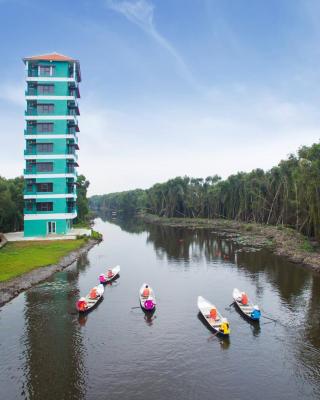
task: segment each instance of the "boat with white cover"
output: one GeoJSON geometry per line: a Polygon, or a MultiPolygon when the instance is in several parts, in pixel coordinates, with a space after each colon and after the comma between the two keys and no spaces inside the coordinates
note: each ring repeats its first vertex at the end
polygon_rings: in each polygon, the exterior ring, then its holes
{"type": "Polygon", "coordinates": [[[259,321],[261,316],[261,312],[258,305],[254,305],[249,299],[246,293],[242,292],[238,289],[234,287],[232,295],[234,300],[234,302],[237,307],[243,315],[253,321],[259,321]]]}
{"type": "Polygon", "coordinates": [[[229,323],[227,319],[223,317],[216,307],[216,306],[201,296],[198,296],[197,304],[201,314],[202,314],[206,321],[213,330],[219,334],[224,336],[228,336],[230,334],[230,330],[229,323]]]}
{"type": "Polygon", "coordinates": [[[103,298],[104,288],[102,284],[100,284],[91,289],[88,295],[79,299],[76,304],[76,307],[80,314],[81,313],[86,313],[93,309],[103,298]]]}
{"type": "Polygon", "coordinates": [[[141,307],[146,311],[153,311],[155,308],[156,304],[156,300],[154,292],[150,285],[149,285],[145,283],[144,282],[139,291],[139,298],[141,307]]]}
{"type": "Polygon", "coordinates": [[[120,266],[118,265],[113,268],[109,267],[105,274],[103,273],[99,275],[99,282],[103,284],[105,284],[112,281],[113,280],[119,275],[120,271],[120,266]]]}

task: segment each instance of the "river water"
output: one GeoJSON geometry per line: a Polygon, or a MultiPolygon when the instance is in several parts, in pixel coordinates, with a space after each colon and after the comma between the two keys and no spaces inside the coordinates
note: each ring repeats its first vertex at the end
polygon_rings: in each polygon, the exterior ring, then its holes
{"type": "Polygon", "coordinates": [[[132,219],[118,224],[96,219],[96,229],[103,233],[105,240],[67,269],[22,294],[0,309],[0,399],[118,399],[233,399],[320,399],[320,276],[265,251],[250,252],[244,251],[209,230],[193,230],[146,225],[132,219]],[[121,265],[120,278],[112,285],[106,287],[104,299],[97,308],[83,319],[75,312],[75,301],[97,283],[97,277],[108,265],[121,265]],[[197,295],[210,299],[229,320],[231,331],[230,339],[221,339],[214,335],[199,316],[197,306],[197,295]],[[230,305],[234,286],[244,290],[260,305],[264,314],[279,321],[275,323],[263,318],[259,325],[250,324],[230,305]],[[144,281],[150,283],[157,297],[157,309],[151,318],[147,318],[138,305],[138,289],[144,281]]]}

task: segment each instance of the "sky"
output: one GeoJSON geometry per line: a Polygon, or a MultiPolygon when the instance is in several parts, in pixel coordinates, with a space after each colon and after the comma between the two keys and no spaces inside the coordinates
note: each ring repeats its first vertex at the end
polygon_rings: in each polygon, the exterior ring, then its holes
{"type": "Polygon", "coordinates": [[[256,168],[270,169],[301,146],[318,142],[320,137],[319,91],[320,71],[320,0],[68,0],[43,1],[33,0],[0,0],[0,122],[0,175],[9,178],[21,175],[24,165],[23,154],[25,72],[22,57],[53,52],[58,52],[80,60],[82,73],[79,126],[79,171],[90,180],[90,195],[148,187],[176,176],[205,177],[216,174],[224,178],[239,171],[249,171],[256,168]]]}

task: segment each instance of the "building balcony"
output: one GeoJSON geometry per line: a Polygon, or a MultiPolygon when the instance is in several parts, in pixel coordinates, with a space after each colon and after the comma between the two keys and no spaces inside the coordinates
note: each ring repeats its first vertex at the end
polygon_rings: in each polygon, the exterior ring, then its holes
{"type": "Polygon", "coordinates": [[[39,70],[37,67],[35,68],[29,68],[27,73],[27,77],[41,77],[46,78],[53,77],[70,78],[74,78],[73,71],[73,69],[70,69],[67,74],[62,74],[64,75],[58,74],[57,75],[57,71],[53,67],[51,73],[50,70],[44,71],[39,70]]]}
{"type": "Polygon", "coordinates": [[[48,116],[52,116],[56,115],[54,111],[50,112],[41,112],[36,108],[32,109],[28,109],[25,111],[25,115],[28,116],[42,116],[46,117],[48,116]]]}
{"type": "Polygon", "coordinates": [[[25,92],[25,96],[36,96],[37,94],[37,89],[35,88],[28,88],[25,92]]]}
{"type": "Polygon", "coordinates": [[[25,115],[38,115],[37,110],[38,109],[29,109],[25,110],[25,115]]]}
{"type": "Polygon", "coordinates": [[[68,107],[68,115],[79,116],[80,114],[80,112],[78,106],[73,106],[75,107],[68,107]]]}
{"type": "Polygon", "coordinates": [[[37,151],[36,148],[29,148],[24,150],[24,155],[37,155],[37,151]]]}
{"type": "Polygon", "coordinates": [[[33,167],[25,168],[23,171],[25,175],[29,175],[30,173],[30,175],[35,174],[37,173],[36,168],[34,165],[33,167]]]}

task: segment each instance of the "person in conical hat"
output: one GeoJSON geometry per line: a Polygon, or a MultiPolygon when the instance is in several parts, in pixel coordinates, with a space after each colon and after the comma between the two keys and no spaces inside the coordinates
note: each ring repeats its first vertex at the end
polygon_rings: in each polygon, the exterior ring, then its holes
{"type": "Polygon", "coordinates": [[[109,268],[107,272],[107,277],[109,278],[113,277],[113,272],[111,268],[109,268]]]}

